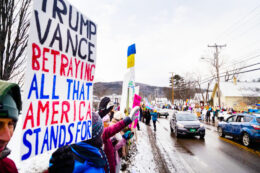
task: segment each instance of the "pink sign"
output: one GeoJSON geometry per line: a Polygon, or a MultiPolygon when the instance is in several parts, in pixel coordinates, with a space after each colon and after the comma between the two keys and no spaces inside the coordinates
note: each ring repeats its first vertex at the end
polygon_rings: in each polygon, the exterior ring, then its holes
{"type": "MultiPolygon", "coordinates": [[[[142,97],[136,94],[134,96],[133,104],[132,108],[134,108],[136,106],[140,106],[142,98],[142,97]]],[[[138,122],[138,118],[137,118],[134,123],[133,129],[134,128],[136,128],[138,122]]],[[[138,116],[139,112],[134,115],[137,116],[138,116]]],[[[131,124],[129,126],[131,129],[131,124]]]]}

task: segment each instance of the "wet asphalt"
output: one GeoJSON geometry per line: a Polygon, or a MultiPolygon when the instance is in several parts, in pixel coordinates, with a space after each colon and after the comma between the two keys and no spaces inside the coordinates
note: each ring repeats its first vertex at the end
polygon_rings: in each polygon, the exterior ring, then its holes
{"type": "Polygon", "coordinates": [[[159,172],[176,172],[215,173],[253,173],[260,172],[260,145],[256,143],[253,147],[249,148],[242,146],[240,142],[228,137],[224,139],[219,137],[216,130],[214,126],[205,124],[206,130],[206,134],[203,140],[198,137],[183,137],[177,138],[170,132],[170,128],[169,124],[170,118],[167,119],[163,118],[159,118],[157,124],[157,131],[154,131],[151,122],[151,126],[147,126],[147,129],[149,129],[149,135],[154,143],[153,147],[157,149],[160,154],[160,157],[156,157],[158,162],[163,162],[165,169],[159,172]]]}

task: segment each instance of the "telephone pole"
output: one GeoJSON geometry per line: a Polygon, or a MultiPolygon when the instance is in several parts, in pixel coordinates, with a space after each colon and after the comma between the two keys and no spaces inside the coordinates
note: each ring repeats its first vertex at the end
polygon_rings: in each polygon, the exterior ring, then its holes
{"type": "Polygon", "coordinates": [[[214,65],[216,69],[217,77],[217,81],[218,95],[217,94],[218,98],[218,102],[220,109],[221,107],[220,92],[220,86],[219,88],[220,84],[219,69],[219,50],[218,48],[226,47],[226,43],[225,45],[217,45],[215,42],[215,45],[208,45],[208,47],[213,48],[215,48],[215,52],[216,51],[214,55],[214,65]]]}
{"type": "Polygon", "coordinates": [[[169,72],[172,74],[171,80],[172,88],[172,105],[174,105],[174,85],[173,72],[169,72]]]}

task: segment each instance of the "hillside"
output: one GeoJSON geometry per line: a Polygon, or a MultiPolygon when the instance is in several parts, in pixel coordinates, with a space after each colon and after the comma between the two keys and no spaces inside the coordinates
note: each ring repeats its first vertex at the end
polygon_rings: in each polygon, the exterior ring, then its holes
{"type": "MultiPolygon", "coordinates": [[[[94,95],[101,97],[105,95],[109,95],[114,94],[121,95],[122,93],[122,81],[118,81],[116,82],[100,82],[94,83],[94,95]]],[[[140,83],[136,83],[136,86],[140,86],[140,95],[148,98],[151,97],[155,97],[153,96],[157,95],[157,97],[166,97],[164,93],[165,93],[164,91],[166,87],[162,87],[152,86],[145,84],[140,83]]]]}

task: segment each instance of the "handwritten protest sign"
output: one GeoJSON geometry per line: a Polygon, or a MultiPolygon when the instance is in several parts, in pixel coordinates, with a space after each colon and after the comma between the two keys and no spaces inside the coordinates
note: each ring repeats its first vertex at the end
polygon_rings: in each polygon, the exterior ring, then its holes
{"type": "Polygon", "coordinates": [[[92,106],[93,84],[96,60],[96,47],[97,27],[95,23],[82,14],[65,0],[39,0],[34,1],[31,22],[31,27],[29,35],[27,66],[24,92],[22,129],[21,160],[25,160],[34,156],[36,156],[45,152],[59,147],[91,138],[92,124],[91,114],[92,106]]]}

